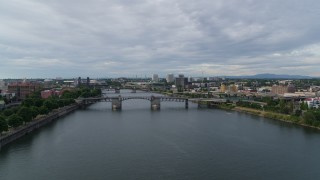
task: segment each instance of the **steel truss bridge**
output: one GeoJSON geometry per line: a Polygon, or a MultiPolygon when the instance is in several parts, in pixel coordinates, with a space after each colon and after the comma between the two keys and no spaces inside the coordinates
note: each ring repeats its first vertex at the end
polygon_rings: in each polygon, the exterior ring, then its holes
{"type": "Polygon", "coordinates": [[[115,110],[121,110],[122,108],[122,101],[130,100],[135,99],[139,99],[146,100],[150,101],[151,105],[151,109],[155,110],[160,109],[160,102],[184,102],[185,104],[185,108],[188,108],[188,104],[189,100],[188,98],[172,97],[162,96],[124,96],[118,95],[120,96],[116,96],[108,97],[109,96],[101,97],[82,98],[78,98],[77,101],[77,102],[82,104],[85,105],[92,104],[98,102],[111,102],[112,104],[112,109],[115,110]]]}

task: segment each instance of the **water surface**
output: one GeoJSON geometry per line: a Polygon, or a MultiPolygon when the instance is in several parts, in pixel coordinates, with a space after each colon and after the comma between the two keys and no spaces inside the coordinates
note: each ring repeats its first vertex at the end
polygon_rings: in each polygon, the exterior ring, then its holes
{"type": "MultiPolygon", "coordinates": [[[[61,179],[147,179],[191,179],[286,179],[320,179],[320,135],[319,131],[241,113],[214,109],[198,109],[196,105],[189,103],[190,109],[184,109],[184,103],[168,102],[161,102],[161,111],[150,111],[150,101],[142,100],[128,100],[123,103],[123,110],[119,112],[111,111],[111,103],[101,102],[82,110],[79,110],[44,127],[32,133],[1,149],[0,156],[0,180],[6,180],[25,179],[23,180],[40,179],[52,180],[61,179]]],[[[137,96],[150,95],[137,93],[137,96]]],[[[134,95],[129,93],[124,95],[134,95]]]]}

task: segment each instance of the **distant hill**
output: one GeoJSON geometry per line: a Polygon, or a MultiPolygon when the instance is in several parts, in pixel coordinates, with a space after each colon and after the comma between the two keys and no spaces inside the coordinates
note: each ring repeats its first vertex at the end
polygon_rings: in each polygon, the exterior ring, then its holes
{"type": "Polygon", "coordinates": [[[281,75],[275,74],[271,74],[265,73],[267,74],[258,74],[250,76],[229,76],[226,78],[233,78],[237,79],[239,78],[244,79],[242,78],[253,79],[312,79],[312,77],[308,76],[297,75],[293,75],[279,74],[281,75]]]}

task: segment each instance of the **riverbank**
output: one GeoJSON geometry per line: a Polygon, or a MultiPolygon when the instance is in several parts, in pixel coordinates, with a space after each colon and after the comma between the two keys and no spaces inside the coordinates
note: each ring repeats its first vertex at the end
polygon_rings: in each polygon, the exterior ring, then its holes
{"type": "Polygon", "coordinates": [[[11,131],[0,137],[0,148],[21,137],[47,124],[56,119],[64,116],[69,113],[74,111],[80,107],[79,104],[74,103],[76,104],[74,104],[57,109],[54,110],[47,115],[45,115],[39,116],[32,121],[25,125],[16,129],[12,129],[11,131]]]}
{"type": "Polygon", "coordinates": [[[298,117],[293,117],[290,115],[283,114],[272,112],[265,111],[254,109],[244,107],[234,106],[223,106],[219,105],[221,106],[215,106],[221,109],[227,110],[231,110],[244,113],[250,114],[262,117],[280,121],[298,125],[305,127],[316,129],[320,130],[320,127],[317,127],[303,123],[303,121],[298,117]]]}

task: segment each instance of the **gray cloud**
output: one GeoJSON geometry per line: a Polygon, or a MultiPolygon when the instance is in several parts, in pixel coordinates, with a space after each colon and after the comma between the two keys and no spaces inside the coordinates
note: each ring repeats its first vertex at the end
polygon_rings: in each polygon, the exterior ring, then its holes
{"type": "Polygon", "coordinates": [[[52,77],[61,76],[66,77],[89,76],[95,77],[149,75],[153,73],[164,75],[168,73],[184,73],[188,75],[200,75],[203,71],[207,75],[247,75],[259,73],[280,73],[319,76],[320,60],[320,53],[319,16],[320,3],[315,0],[295,1],[285,0],[275,1],[231,0],[227,1],[221,0],[210,1],[206,0],[193,1],[187,0],[97,0],[93,1],[79,0],[49,0],[45,1],[35,0],[0,0],[0,78],[15,77],[52,77]]]}

